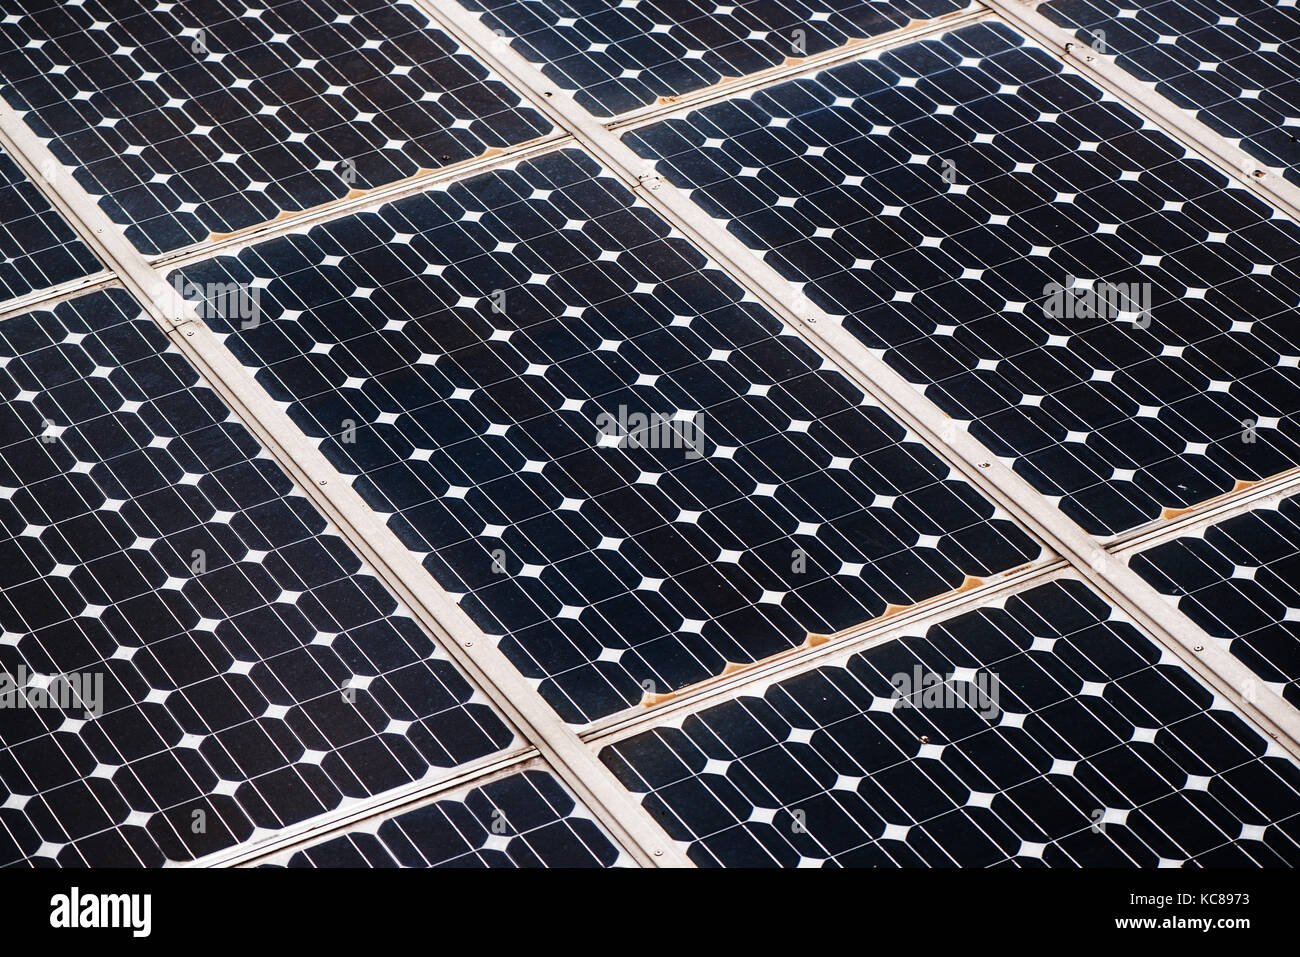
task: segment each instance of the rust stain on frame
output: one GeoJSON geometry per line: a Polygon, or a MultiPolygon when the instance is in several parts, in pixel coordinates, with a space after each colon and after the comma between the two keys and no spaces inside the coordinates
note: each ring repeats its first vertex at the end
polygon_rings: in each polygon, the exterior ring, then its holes
{"type": "Polygon", "coordinates": [[[984,579],[967,575],[962,584],[956,588],[920,602],[908,605],[888,604],[885,611],[875,618],[831,634],[809,633],[800,645],[750,663],[727,662],[720,674],[674,691],[660,694],[646,692],[639,704],[644,707],[652,707],[709,687],[735,675],[778,663],[800,653],[856,634],[902,613],[920,610],[987,584],[984,579]]]}
{"type": "Polygon", "coordinates": [[[505,150],[499,147],[490,147],[482,153],[472,158],[436,168],[420,168],[409,176],[365,189],[352,188],[345,195],[318,205],[298,210],[281,210],[274,218],[231,232],[209,234],[207,243],[223,242],[259,231],[270,225],[299,217],[308,218],[321,214],[337,204],[364,198],[381,190],[400,189],[406,185],[436,174],[444,174],[459,167],[503,154],[505,150]]]}
{"type": "MultiPolygon", "coordinates": [[[[837,47],[831,48],[815,56],[789,56],[781,63],[745,76],[725,76],[711,85],[688,92],[691,97],[707,95],[709,91],[722,90],[743,80],[761,85],[770,74],[780,73],[792,68],[801,66],[815,59],[835,59],[838,55],[848,54],[868,44],[887,44],[895,37],[920,28],[935,26],[970,13],[970,7],[927,20],[911,20],[905,25],[871,37],[854,37],[837,47]]],[[[688,94],[658,96],[656,105],[669,105],[677,102],[688,94]]]]}
{"type": "Polygon", "coordinates": [[[1232,489],[1226,492],[1189,506],[1176,508],[1166,507],[1162,510],[1161,518],[1166,521],[1176,519],[1212,507],[1248,490],[1266,483],[1274,482],[1300,473],[1300,467],[1295,467],[1258,480],[1236,480],[1232,489]]]}

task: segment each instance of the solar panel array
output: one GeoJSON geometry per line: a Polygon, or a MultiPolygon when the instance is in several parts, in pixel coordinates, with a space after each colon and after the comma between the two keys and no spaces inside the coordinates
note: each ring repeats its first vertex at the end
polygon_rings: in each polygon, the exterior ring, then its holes
{"type": "Polygon", "coordinates": [[[1219,639],[1258,676],[1262,684],[1274,690],[1300,708],[1300,581],[1300,502],[1289,497],[1272,508],[1257,508],[1188,536],[1145,550],[1133,558],[1131,565],[1159,591],[1175,599],[1182,610],[1214,637],[1219,639]]]}
{"type": "Polygon", "coordinates": [[[1092,533],[1112,535],[1300,463],[1293,399],[1300,380],[1300,340],[1291,320],[1300,301],[1300,231],[1159,131],[1004,26],[980,24],[638,130],[627,138],[657,168],[780,270],[939,405],[1092,533]],[[1150,300],[1115,317],[1082,307],[1051,311],[1051,283],[1075,293],[1104,283],[1121,289],[1149,282],[1150,300]],[[1259,426],[1246,442],[1245,419],[1259,426]]]}
{"type": "Polygon", "coordinates": [[[6,400],[0,451],[0,554],[0,663],[24,696],[60,676],[93,676],[100,701],[81,690],[54,709],[14,706],[0,709],[0,776],[6,796],[0,810],[0,861],[53,860],[65,865],[119,865],[192,859],[490,753],[512,743],[512,732],[359,560],[124,291],[97,292],[0,323],[0,392],[6,400]]]}
{"type": "Polygon", "coordinates": [[[648,688],[662,694],[804,643],[810,633],[832,633],[1033,560],[1041,549],[900,426],[695,251],[580,152],[570,151],[478,177],[186,270],[184,280],[220,289],[231,283],[261,288],[261,323],[251,330],[215,315],[207,321],[322,448],[487,633],[501,637],[504,650],[568,721],[592,720],[639,702],[648,688]],[[663,416],[679,431],[639,448],[602,427],[602,417],[663,416]]]}
{"type": "MultiPolygon", "coordinates": [[[[241,2],[13,0],[0,20],[0,368],[0,865],[242,864],[290,867],[618,867],[656,861],[640,843],[656,824],[698,866],[1294,866],[1300,863],[1300,766],[1276,729],[1300,703],[1300,502],[1299,226],[1233,177],[980,7],[955,0],[681,0],[402,0],[241,2]],[[1126,563],[1184,618],[1166,633],[1132,623],[1109,581],[1088,585],[1052,549],[1060,515],[1126,563]],[[927,400],[1025,478],[1028,490],[1001,488],[910,421],[927,400]],[[758,287],[744,254],[791,280],[846,337],[835,349],[795,320],[784,290],[758,287]],[[149,271],[197,305],[189,324],[163,330],[159,305],[130,295],[149,271]],[[1172,649],[1193,632],[1244,666],[1241,679],[1172,649]],[[633,153],[692,201],[691,213],[657,200],[633,153]],[[630,149],[595,148],[563,91],[630,149]],[[906,397],[858,365],[868,351],[913,385],[906,397]],[[79,188],[52,205],[47,171],[63,166],[79,188]],[[94,232],[81,213],[96,204],[122,232],[94,232]],[[588,751],[588,769],[549,742],[561,734],[588,751]],[[710,244],[717,223],[750,253],[710,244]],[[334,471],[297,460],[305,441],[334,471]],[[504,672],[468,648],[499,649],[504,672]]],[[[1258,158],[1293,177],[1295,9],[1259,4],[1047,0],[1040,11],[1119,55],[1097,69],[1130,71],[1258,158]]]]}

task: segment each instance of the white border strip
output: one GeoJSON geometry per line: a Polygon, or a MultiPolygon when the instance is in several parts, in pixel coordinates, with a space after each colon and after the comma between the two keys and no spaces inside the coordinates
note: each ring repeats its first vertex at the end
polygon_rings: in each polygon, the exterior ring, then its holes
{"type": "MultiPolygon", "coordinates": [[[[830,646],[803,672],[824,667],[843,667],[856,655],[904,637],[923,637],[933,627],[943,625],[961,615],[989,607],[1003,608],[1008,599],[1021,595],[1034,588],[1060,581],[1078,581],[1088,584],[1072,566],[1059,564],[1028,583],[1001,589],[987,600],[955,612],[949,611],[919,617],[894,634],[870,637],[849,644],[830,646]]],[[[687,717],[700,713],[720,702],[742,696],[762,696],[770,689],[792,676],[785,673],[755,674],[730,689],[728,694],[696,698],[665,710],[657,722],[631,722],[602,729],[587,740],[601,748],[657,728],[679,728],[687,717]]],[[[1140,623],[1129,618],[1120,608],[1115,619],[1127,622],[1164,651],[1164,645],[1148,633],[1140,623]]],[[[1241,711],[1241,706],[1229,698],[1224,698],[1224,706],[1235,711],[1241,711]]],[[[1295,763],[1300,764],[1300,756],[1277,749],[1295,763]]],[[[1186,668],[1186,663],[1178,656],[1174,656],[1186,668]]]]}
{"type": "Polygon", "coordinates": [[[1160,529],[1145,536],[1121,542],[1112,549],[1112,553],[1127,559],[1163,544],[1187,537],[1201,537],[1207,529],[1256,510],[1274,510],[1284,501],[1300,493],[1300,476],[1295,476],[1289,483],[1259,489],[1236,496],[1224,502],[1222,506],[1187,516],[1188,520],[1160,529]]]}
{"type": "Polygon", "coordinates": [[[1115,553],[1148,547],[1148,543],[1156,543],[1183,536],[1188,528],[1217,523],[1225,518],[1250,510],[1262,499],[1275,499],[1294,494],[1300,489],[1300,466],[1239,491],[1231,491],[1187,508],[1177,518],[1156,520],[1102,540],[1107,550],[1115,553]]]}
{"type": "Polygon", "coordinates": [[[48,310],[58,303],[82,294],[117,283],[117,277],[103,268],[93,274],[53,286],[40,289],[0,302],[0,321],[16,316],[42,310],[48,310]]]}
{"type": "MultiPolygon", "coordinates": [[[[448,800],[461,801],[470,793],[493,783],[532,770],[542,771],[554,776],[555,771],[533,752],[532,755],[481,773],[473,779],[454,781],[424,794],[418,799],[359,818],[348,823],[316,834],[307,839],[285,844],[271,851],[248,857],[235,865],[245,867],[267,864],[286,866],[296,852],[309,849],[335,838],[359,831],[374,834],[387,822],[410,812],[448,800]]],[[[583,805],[575,802],[575,806],[567,820],[595,820],[583,805]]],[[[634,866],[624,850],[619,849],[619,856],[609,867],[634,866]]],[[[527,843],[527,831],[517,835],[527,843]]]]}
{"type": "Polygon", "coordinates": [[[314,845],[351,830],[366,821],[391,816],[444,797],[449,792],[464,788],[471,788],[522,769],[539,760],[536,748],[516,746],[474,761],[448,768],[438,768],[418,780],[367,799],[348,802],[343,806],[281,830],[262,840],[249,840],[179,867],[229,867],[254,865],[281,854],[288,856],[298,849],[314,845]]]}
{"type": "Polygon", "coordinates": [[[342,198],[237,231],[217,240],[208,240],[147,258],[154,268],[166,272],[222,255],[233,255],[245,248],[281,236],[308,232],[317,225],[390,203],[487,172],[575,145],[568,134],[558,130],[546,135],[508,148],[491,156],[484,156],[373,188],[354,198],[342,198]]]}

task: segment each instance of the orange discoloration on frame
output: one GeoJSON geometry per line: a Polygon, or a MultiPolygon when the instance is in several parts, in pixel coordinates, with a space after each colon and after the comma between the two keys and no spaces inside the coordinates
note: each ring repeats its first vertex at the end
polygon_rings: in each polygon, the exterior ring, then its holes
{"type": "Polygon", "coordinates": [[[1300,468],[1292,468],[1276,474],[1257,480],[1236,480],[1232,489],[1226,492],[1190,506],[1175,508],[1166,507],[1162,511],[1161,518],[1166,521],[1176,519],[1211,507],[1245,491],[1260,485],[1300,473],[1300,468]]]}
{"type": "Polygon", "coordinates": [[[745,663],[727,662],[723,670],[720,674],[672,692],[660,694],[645,693],[640,703],[643,707],[651,707],[676,698],[684,694],[708,687],[730,676],[751,670],[759,666],[774,663],[805,649],[816,647],[830,640],[828,636],[810,634],[801,645],[791,648],[755,662],[745,663]]]}
{"type": "Polygon", "coordinates": [[[431,169],[421,168],[415,173],[402,179],[369,189],[352,188],[342,197],[301,210],[282,210],[272,219],[230,233],[211,233],[206,242],[224,241],[260,230],[271,224],[294,218],[314,215],[338,203],[360,199],[380,189],[389,189],[429,175],[437,171],[431,169]]]}
{"type": "Polygon", "coordinates": [[[437,173],[445,173],[459,166],[495,157],[505,152],[501,147],[491,147],[475,157],[435,169],[421,167],[409,176],[367,189],[352,188],[342,197],[301,210],[283,210],[271,219],[236,231],[225,233],[211,233],[206,241],[210,243],[226,241],[261,230],[269,225],[300,217],[311,217],[339,203],[361,199],[380,190],[400,189],[405,185],[437,173]]]}
{"type": "Polygon", "coordinates": [[[409,176],[367,189],[352,188],[342,197],[301,210],[283,210],[271,219],[236,231],[225,233],[211,233],[206,242],[226,241],[261,230],[269,225],[289,219],[313,216],[339,203],[361,199],[380,190],[400,189],[406,185],[437,173],[445,173],[458,167],[488,159],[504,154],[505,150],[500,147],[490,147],[475,157],[434,169],[422,167],[409,176]]]}
{"type": "Polygon", "coordinates": [[[804,646],[811,647],[859,633],[877,623],[905,612],[920,610],[985,585],[986,581],[981,578],[967,575],[959,587],[916,603],[907,605],[888,604],[885,611],[879,616],[868,621],[842,630],[831,635],[810,635],[810,639],[817,638],[816,644],[811,645],[806,641],[804,646]]]}
{"type": "MultiPolygon", "coordinates": [[[[903,26],[872,37],[854,37],[841,45],[818,54],[817,58],[834,59],[839,55],[847,54],[871,43],[888,43],[891,37],[919,28],[941,24],[945,21],[969,15],[970,9],[962,9],[928,20],[911,20],[903,26]]],[[[811,56],[788,56],[782,63],[742,77],[725,76],[713,84],[694,91],[690,91],[690,95],[707,97],[709,91],[723,89],[738,82],[747,81],[761,85],[768,75],[804,65],[812,60],[811,56]]],[[[656,104],[662,106],[678,102],[686,94],[658,96],[656,104]]]]}
{"type": "Polygon", "coordinates": [[[672,692],[660,694],[645,693],[640,703],[642,707],[652,707],[674,699],[709,687],[728,677],[777,663],[802,651],[812,649],[860,632],[878,623],[904,612],[918,610],[987,584],[985,580],[974,576],[967,576],[961,586],[912,605],[901,605],[889,604],[881,615],[864,623],[831,634],[809,633],[800,645],[750,663],[727,662],[720,674],[672,692]]]}

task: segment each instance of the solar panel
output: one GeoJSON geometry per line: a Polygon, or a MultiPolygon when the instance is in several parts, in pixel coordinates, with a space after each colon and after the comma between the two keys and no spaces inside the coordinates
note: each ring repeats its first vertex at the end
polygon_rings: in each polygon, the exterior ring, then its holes
{"type": "Polygon", "coordinates": [[[8,155],[0,152],[0,302],[87,276],[99,270],[99,264],[95,257],[8,155]]]}
{"type": "Polygon", "coordinates": [[[776,684],[608,747],[601,756],[701,866],[1271,866],[1300,863],[1300,767],[1078,580],[1062,579],[1011,597],[1002,608],[985,608],[776,684]]]}
{"type": "Polygon", "coordinates": [[[614,4],[603,0],[461,0],[463,6],[481,13],[483,22],[500,34],[513,37],[513,46],[542,68],[547,77],[575,95],[577,102],[597,116],[611,116],[658,102],[667,102],[684,93],[740,78],[904,27],[913,21],[933,19],[965,8],[959,0],[839,0],[833,3],[792,0],[743,0],[727,4],[702,3],[695,0],[630,0],[614,4]]]}
{"type": "Polygon", "coordinates": [[[124,291],[107,289],[0,322],[0,529],[0,704],[0,864],[151,865],[196,858],[499,750],[514,738],[501,719],[387,592],[124,291]]]}
{"type": "Polygon", "coordinates": [[[1179,106],[1194,111],[1198,119],[1295,183],[1300,183],[1300,143],[1300,93],[1295,78],[1300,62],[1300,15],[1294,4],[1252,0],[1189,0],[1140,0],[1115,3],[1105,0],[1057,0],[1039,5],[1039,11],[1062,26],[1076,28],[1081,40],[1116,57],[1116,63],[1139,79],[1154,84],[1157,91],[1179,106]]]}
{"type": "Polygon", "coordinates": [[[1290,497],[1272,508],[1257,508],[1190,535],[1148,549],[1130,559],[1130,565],[1159,591],[1177,599],[1178,607],[1254,671],[1264,684],[1300,708],[1300,643],[1295,622],[1300,618],[1300,501],[1290,497]]]}
{"type": "Polygon", "coordinates": [[[781,272],[930,397],[1081,525],[1097,534],[1116,534],[1300,463],[1295,419],[1300,339],[1292,320],[1300,297],[1300,229],[1003,24],[982,23],[699,110],[628,134],[627,142],[781,272]]]}
{"type": "Polygon", "coordinates": [[[270,0],[264,4],[179,2],[21,0],[0,23],[0,93],[25,119],[143,253],[168,251],[417,174],[537,137],[551,130],[550,124],[445,34],[432,28],[418,7],[375,0],[270,0]]]}
{"type": "Polygon", "coordinates": [[[530,770],[473,789],[461,799],[446,799],[380,820],[294,853],[287,862],[287,867],[458,868],[607,867],[621,865],[619,850],[589,814],[550,772],[530,770]]]}
{"type": "Polygon", "coordinates": [[[258,287],[263,321],[252,330],[216,316],[207,322],[327,455],[471,615],[568,721],[589,720],[752,661],[799,646],[813,633],[831,633],[1023,564],[1040,554],[1038,545],[843,377],[582,153],[564,151],[266,243],[184,271],[197,285],[258,287]]]}

